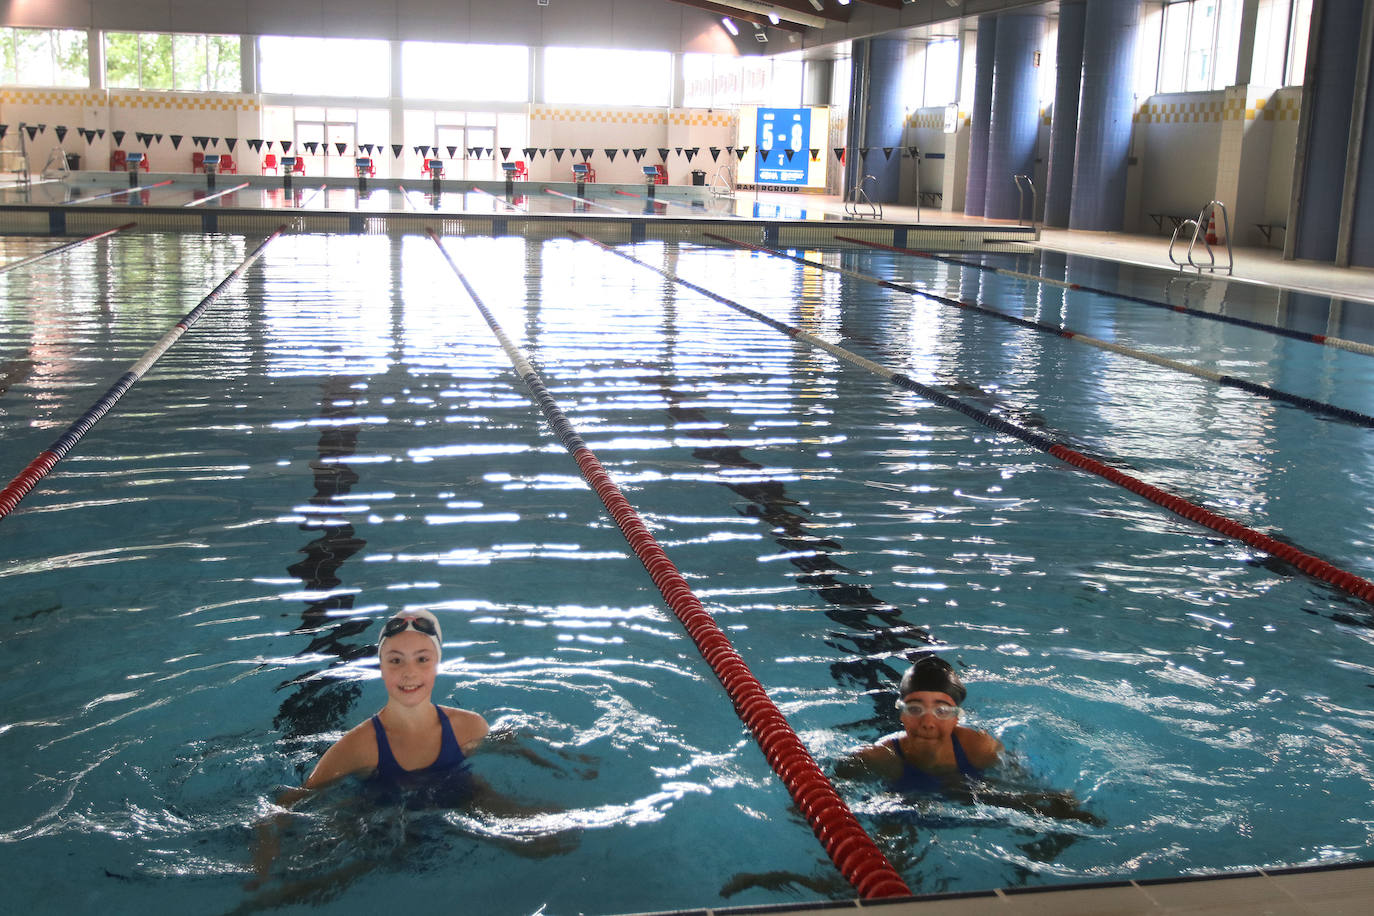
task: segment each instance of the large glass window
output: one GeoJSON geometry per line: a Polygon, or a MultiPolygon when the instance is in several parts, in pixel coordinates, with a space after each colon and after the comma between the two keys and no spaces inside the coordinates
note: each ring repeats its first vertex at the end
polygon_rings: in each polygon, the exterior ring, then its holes
{"type": "Polygon", "coordinates": [[[551,103],[561,103],[666,107],[670,104],[672,77],[671,54],[667,52],[550,47],[544,51],[544,98],[551,103]]]}
{"type": "Polygon", "coordinates": [[[0,28],[0,82],[17,85],[60,86],[89,86],[89,74],[87,32],[79,30],[56,30],[0,28]]]}
{"type": "Polygon", "coordinates": [[[402,96],[409,98],[514,102],[519,104],[530,100],[529,74],[529,51],[525,46],[466,44],[409,41],[402,44],[402,96]]]}
{"type": "Polygon", "coordinates": [[[1240,16],[1243,0],[1176,0],[1165,4],[1162,25],[1157,88],[1159,92],[1202,91],[1224,88],[1235,81],[1237,56],[1240,38],[1240,16]]]}
{"type": "Polygon", "coordinates": [[[923,107],[934,107],[948,104],[957,100],[958,62],[958,39],[934,41],[927,45],[925,56],[923,107]]]}
{"type": "Polygon", "coordinates": [[[242,90],[239,36],[217,35],[107,32],[104,37],[106,85],[112,88],[159,90],[236,92],[242,90]]]}
{"type": "Polygon", "coordinates": [[[383,40],[299,38],[295,37],[265,36],[258,39],[260,86],[263,93],[350,97],[387,97],[390,93],[390,66],[389,43],[383,40]]]}

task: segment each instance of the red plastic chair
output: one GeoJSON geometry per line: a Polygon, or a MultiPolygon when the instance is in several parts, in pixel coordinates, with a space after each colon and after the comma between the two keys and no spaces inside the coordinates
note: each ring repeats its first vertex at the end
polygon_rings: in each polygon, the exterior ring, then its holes
{"type": "Polygon", "coordinates": [[[191,157],[192,173],[204,171],[204,162],[205,154],[200,151],[193,151],[191,157]]]}
{"type": "Polygon", "coordinates": [[[266,174],[270,168],[274,174],[278,172],[278,164],[276,155],[270,152],[264,154],[261,166],[261,173],[266,174]]]}
{"type": "Polygon", "coordinates": [[[220,156],[218,171],[223,174],[228,173],[237,174],[237,166],[233,159],[231,154],[225,153],[220,156]]]}
{"type": "Polygon", "coordinates": [[[426,158],[423,162],[421,171],[423,176],[435,178],[442,178],[444,167],[442,160],[426,158]]]}
{"type": "Polygon", "coordinates": [[[372,157],[355,157],[355,171],[358,177],[371,177],[375,176],[375,167],[372,157]]]}
{"type": "Polygon", "coordinates": [[[140,166],[143,172],[150,172],[150,162],[149,157],[145,154],[140,161],[140,166]]]}
{"type": "Polygon", "coordinates": [[[295,157],[292,171],[295,174],[305,175],[305,168],[304,157],[299,155],[295,157]]]}
{"type": "Polygon", "coordinates": [[[110,157],[110,171],[127,171],[127,153],[119,148],[111,152],[110,157]]]}
{"type": "Polygon", "coordinates": [[[515,169],[512,178],[515,180],[528,180],[528,172],[526,164],[523,160],[515,162],[515,169]]]}

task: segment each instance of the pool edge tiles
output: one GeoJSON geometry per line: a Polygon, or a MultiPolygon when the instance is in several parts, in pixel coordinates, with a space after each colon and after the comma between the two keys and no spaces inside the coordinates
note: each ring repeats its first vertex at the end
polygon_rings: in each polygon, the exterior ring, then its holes
{"type": "Polygon", "coordinates": [[[1360,861],[1267,870],[1261,869],[1230,873],[1036,887],[1009,888],[961,893],[941,893],[889,899],[826,901],[621,914],[627,916],[752,916],[756,914],[788,914],[792,916],[853,911],[880,913],[890,916],[923,916],[934,913],[975,916],[994,910],[1008,914],[1057,913],[1116,913],[1205,912],[1214,914],[1287,913],[1313,913],[1334,914],[1364,912],[1374,888],[1374,862],[1360,861]],[[1320,892],[1308,886],[1314,881],[1320,882],[1320,892]]]}

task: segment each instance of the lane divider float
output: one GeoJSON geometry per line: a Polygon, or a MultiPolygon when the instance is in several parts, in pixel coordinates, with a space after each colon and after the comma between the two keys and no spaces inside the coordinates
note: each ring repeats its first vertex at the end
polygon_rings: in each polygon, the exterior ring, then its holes
{"type": "Polygon", "coordinates": [[[125,188],[75,200],[69,203],[75,206],[112,197],[126,195],[136,191],[145,191],[174,184],[174,179],[167,179],[150,185],[125,188]]]}
{"type": "Polygon", "coordinates": [[[247,181],[223,190],[216,193],[184,204],[182,208],[187,208],[196,207],[247,187],[251,184],[247,181]]]}
{"type": "Polygon", "coordinates": [[[230,284],[259,258],[267,246],[285,230],[284,225],[264,239],[241,263],[151,348],[91,407],[52,444],[31,461],[0,493],[0,520],[4,519],[33,488],[76,444],[152,366],[220,297],[230,284]]]}
{"type": "MultiPolygon", "coordinates": [[[[576,232],[569,232],[573,237],[584,240],[713,300],[750,316],[793,338],[823,350],[843,361],[864,369],[932,402],[957,411],[982,424],[1026,443],[1069,464],[1121,486],[1182,517],[1288,562],[1309,576],[1329,584],[1374,605],[1374,583],[1285,543],[1122,472],[1046,436],[1039,434],[914,380],[910,377],[704,288],[604,243],[576,232]]],[[[810,266],[823,267],[815,262],[803,261],[810,266]]],[[[754,246],[735,242],[745,248],[754,246]]]]}
{"type": "Polygon", "coordinates": [[[94,234],[81,239],[66,243],[20,260],[0,266],[0,274],[24,267],[92,241],[107,237],[135,226],[137,222],[128,222],[117,227],[94,234]]]}
{"type": "Polygon", "coordinates": [[[598,202],[590,199],[568,194],[546,187],[541,189],[544,193],[570,200],[606,209],[611,211],[628,215],[629,211],[616,207],[598,202]]]}
{"type": "Polygon", "coordinates": [[[912,249],[896,247],[837,235],[836,240],[939,261],[1078,291],[1088,292],[1202,318],[1267,332],[1297,340],[1329,346],[1367,355],[1374,355],[1374,345],[1327,335],[1298,331],[1284,327],[1203,310],[1105,289],[1047,278],[1040,275],[989,266],[972,261],[912,249]]]}
{"type": "Polygon", "coordinates": [[[705,237],[794,261],[806,266],[837,273],[945,305],[979,313],[1023,327],[1083,343],[1128,357],[1290,405],[1309,412],[1330,416],[1355,425],[1374,428],[1374,416],[1285,391],[1237,377],[1220,373],[1123,345],[1103,340],[1046,322],[1012,315],[974,302],[953,299],[923,290],[917,287],[861,273],[852,269],[809,260],[777,249],[738,241],[710,233],[702,233],[705,237]]]}
{"type": "Polygon", "coordinates": [[[601,500],[670,607],[724,687],[742,721],[746,724],[837,868],[864,898],[911,896],[911,891],[861,826],[721,628],[709,614],[633,508],[560,409],[535,369],[499,325],[432,229],[426,230],[485,320],[564,447],[571,453],[583,476],[601,500]]]}

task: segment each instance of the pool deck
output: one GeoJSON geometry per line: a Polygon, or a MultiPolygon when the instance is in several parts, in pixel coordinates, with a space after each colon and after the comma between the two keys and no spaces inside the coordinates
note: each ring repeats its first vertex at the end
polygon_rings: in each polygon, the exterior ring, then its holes
{"type": "Polygon", "coordinates": [[[1076,916],[1080,914],[1268,914],[1272,916],[1358,916],[1369,913],[1374,896],[1374,863],[1352,863],[1342,865],[1183,878],[1175,880],[1121,881],[1054,888],[1019,888],[958,895],[935,895],[892,900],[834,901],[809,905],[780,905],[686,910],[654,916],[744,916],[749,913],[806,916],[813,914],[869,913],[873,916],[982,916],[987,913],[1008,916],[1076,916]]]}

